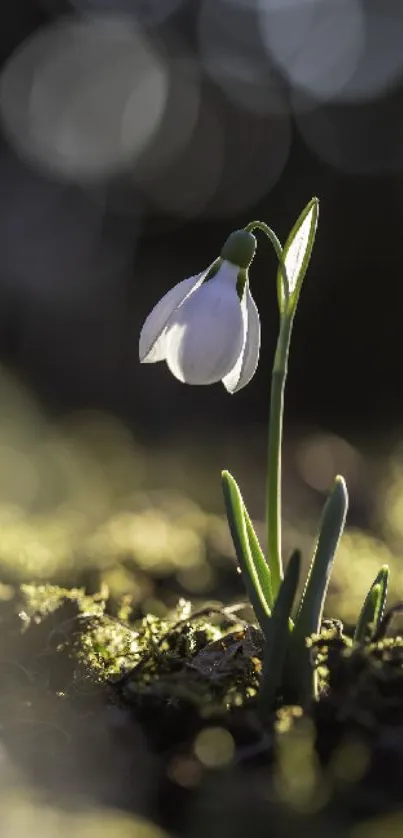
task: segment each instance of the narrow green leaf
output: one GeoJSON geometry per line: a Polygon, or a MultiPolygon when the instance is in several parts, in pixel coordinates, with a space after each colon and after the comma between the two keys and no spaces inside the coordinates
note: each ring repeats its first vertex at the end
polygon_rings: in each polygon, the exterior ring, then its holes
{"type": "Polygon", "coordinates": [[[325,599],[328,587],[335,554],[344,528],[348,505],[348,499],[347,488],[343,477],[337,475],[333,487],[324,507],[319,527],[319,532],[316,547],[298,612],[296,618],[293,636],[296,642],[300,635],[305,637],[320,630],[325,599]]]}
{"type": "Polygon", "coordinates": [[[254,528],[246,507],[243,502],[243,509],[244,515],[252,558],[259,578],[260,584],[270,609],[272,611],[273,603],[273,594],[272,589],[271,574],[254,528]]]}
{"type": "Polygon", "coordinates": [[[304,703],[316,694],[316,679],[311,663],[310,652],[306,645],[306,638],[320,631],[324,605],[335,555],[344,528],[348,505],[347,485],[341,476],[337,476],[332,490],[323,509],[316,548],[314,554],[296,618],[290,646],[290,654],[287,670],[288,679],[291,687],[297,695],[296,700],[304,703]]]}
{"type": "Polygon", "coordinates": [[[370,588],[365,599],[358,619],[354,637],[355,642],[364,644],[372,641],[378,629],[383,617],[386,602],[389,573],[389,568],[385,565],[380,570],[370,588]]]}
{"type": "Polygon", "coordinates": [[[387,596],[388,592],[389,574],[389,569],[388,565],[383,565],[373,583],[381,585],[381,596],[378,610],[376,616],[376,631],[378,630],[381,623],[383,619],[385,612],[387,596]]]}
{"type": "Polygon", "coordinates": [[[354,636],[354,641],[361,644],[365,644],[370,642],[375,628],[376,620],[376,615],[379,609],[379,604],[381,596],[381,586],[377,584],[370,587],[361,610],[354,636]]]}
{"type": "Polygon", "coordinates": [[[281,686],[289,642],[291,613],[299,582],[301,563],[301,554],[299,550],[295,550],[291,556],[284,575],[269,623],[269,630],[267,634],[264,647],[263,668],[259,699],[260,714],[264,724],[268,720],[274,705],[277,693],[281,686]]]}
{"type": "Polygon", "coordinates": [[[252,552],[249,541],[247,524],[244,512],[245,508],[240,490],[235,480],[228,471],[222,471],[222,484],[229,526],[244,584],[262,631],[266,634],[268,623],[268,619],[271,614],[269,603],[270,597],[270,590],[265,585],[267,578],[264,573],[259,554],[254,543],[254,551],[252,552]]]}
{"type": "Polygon", "coordinates": [[[293,315],[296,309],[302,284],[311,258],[317,227],[319,211],[319,201],[315,196],[309,202],[300,215],[290,233],[283,249],[283,260],[278,269],[277,276],[277,284],[280,312],[287,308],[288,313],[293,315]],[[287,276],[289,295],[289,300],[286,307],[283,288],[284,281],[283,274],[284,268],[287,276]]]}

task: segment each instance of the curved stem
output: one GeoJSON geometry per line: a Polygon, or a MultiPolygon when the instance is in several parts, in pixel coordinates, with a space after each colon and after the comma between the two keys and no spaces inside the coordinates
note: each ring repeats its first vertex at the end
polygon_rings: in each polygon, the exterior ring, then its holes
{"type": "MultiPolygon", "coordinates": [[[[282,287],[284,298],[287,304],[289,297],[289,286],[286,268],[283,259],[283,249],[279,240],[274,231],[264,222],[256,220],[246,225],[245,230],[252,233],[255,230],[259,230],[265,234],[274,248],[278,260],[282,281],[282,287]]],[[[282,310],[281,299],[279,293],[279,306],[281,312],[282,310]]]]}

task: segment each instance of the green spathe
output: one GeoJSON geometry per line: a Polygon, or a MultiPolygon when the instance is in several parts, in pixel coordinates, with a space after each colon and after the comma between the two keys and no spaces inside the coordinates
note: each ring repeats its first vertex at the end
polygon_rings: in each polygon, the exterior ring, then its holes
{"type": "Polygon", "coordinates": [[[231,233],[227,239],[223,247],[220,255],[222,259],[228,261],[242,269],[247,269],[250,265],[254,257],[257,243],[254,235],[246,230],[238,230],[231,233]]]}

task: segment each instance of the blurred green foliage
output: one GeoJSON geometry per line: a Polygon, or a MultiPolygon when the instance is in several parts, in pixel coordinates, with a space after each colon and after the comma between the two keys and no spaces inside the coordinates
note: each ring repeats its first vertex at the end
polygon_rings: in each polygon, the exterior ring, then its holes
{"type": "MultiPolygon", "coordinates": [[[[129,431],[111,416],[92,412],[78,413],[57,422],[48,421],[21,386],[0,370],[0,565],[1,597],[8,598],[8,585],[18,582],[44,581],[72,586],[86,584],[94,591],[105,583],[116,600],[126,594],[134,605],[162,616],[181,594],[200,602],[214,597],[229,602],[243,597],[221,499],[219,477],[221,467],[231,466],[240,478],[259,536],[263,542],[265,428],[252,427],[247,446],[240,445],[235,433],[211,439],[200,428],[162,445],[146,447],[136,443],[129,431]]],[[[390,604],[402,597],[403,585],[403,448],[395,444],[386,455],[368,447],[369,454],[335,435],[322,432],[303,432],[296,429],[286,440],[284,460],[284,547],[286,555],[296,546],[301,548],[306,567],[311,556],[320,506],[336,472],[346,474],[352,509],[336,560],[327,603],[327,614],[353,624],[368,587],[382,563],[391,565],[390,604]]]]}

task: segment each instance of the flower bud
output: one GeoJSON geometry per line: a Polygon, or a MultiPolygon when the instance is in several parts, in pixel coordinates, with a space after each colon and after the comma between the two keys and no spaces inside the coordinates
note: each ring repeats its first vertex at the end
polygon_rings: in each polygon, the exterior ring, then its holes
{"type": "Polygon", "coordinates": [[[255,254],[257,242],[255,236],[251,233],[243,229],[232,232],[227,239],[221,251],[221,258],[243,269],[247,269],[250,265],[255,254]]]}

